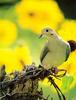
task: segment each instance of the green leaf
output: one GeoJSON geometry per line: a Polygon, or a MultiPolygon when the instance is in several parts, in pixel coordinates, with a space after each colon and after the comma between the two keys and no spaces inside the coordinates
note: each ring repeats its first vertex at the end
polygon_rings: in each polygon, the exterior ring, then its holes
{"type": "Polygon", "coordinates": [[[69,75],[70,76],[66,75],[62,80],[62,84],[61,88],[64,90],[68,90],[70,87],[74,79],[73,76],[69,75]]]}

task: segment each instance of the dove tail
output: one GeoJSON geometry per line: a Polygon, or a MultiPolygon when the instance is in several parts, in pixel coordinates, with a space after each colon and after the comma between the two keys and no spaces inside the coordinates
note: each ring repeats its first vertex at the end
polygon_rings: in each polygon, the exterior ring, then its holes
{"type": "Polygon", "coordinates": [[[76,49],[76,41],[72,40],[69,40],[68,42],[71,48],[71,52],[75,51],[76,49]]]}

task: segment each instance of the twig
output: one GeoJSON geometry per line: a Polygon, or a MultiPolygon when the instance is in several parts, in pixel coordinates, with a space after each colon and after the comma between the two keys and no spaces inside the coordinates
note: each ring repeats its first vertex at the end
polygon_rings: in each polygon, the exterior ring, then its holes
{"type": "MultiPolygon", "coordinates": [[[[62,100],[63,97],[63,100],[66,100],[65,97],[59,88],[56,84],[53,79],[53,77],[57,78],[61,78],[62,77],[66,74],[66,70],[62,69],[58,69],[58,73],[54,73],[54,70],[50,69],[49,70],[45,69],[44,68],[39,66],[40,67],[36,67],[33,63],[33,65],[28,66],[28,68],[24,68],[22,72],[15,72],[8,75],[2,74],[3,75],[2,78],[3,76],[3,81],[0,81],[0,89],[3,91],[6,91],[4,90],[8,91],[8,93],[4,92],[7,94],[5,95],[3,95],[0,99],[1,100],[3,99],[1,98],[7,98],[5,97],[10,98],[15,96],[15,95],[19,96],[20,95],[24,96],[25,95],[26,97],[26,94],[30,95],[28,96],[33,96],[39,98],[41,100],[48,100],[48,97],[47,99],[42,96],[44,95],[39,93],[41,92],[37,93],[39,92],[33,94],[28,92],[28,93],[16,93],[16,91],[13,95],[12,92],[14,90],[16,90],[14,89],[18,86],[16,85],[21,85],[22,84],[23,85],[22,90],[26,87],[25,86],[24,84],[28,83],[27,82],[31,82],[28,80],[31,80],[32,87],[29,88],[32,88],[33,91],[35,87],[33,85],[33,81],[35,84],[36,80],[39,81],[37,80],[42,80],[47,77],[52,85],[53,85],[56,90],[59,97],[59,100],[62,100]],[[6,77],[11,77],[12,74],[13,76],[14,77],[9,80],[8,78],[6,81],[6,77]],[[62,74],[58,75],[59,72],[65,72],[62,74]]],[[[0,70],[6,72],[5,71],[4,69],[2,70],[2,69],[0,70]]],[[[51,100],[53,100],[52,97],[51,100]]],[[[30,83],[27,84],[29,85],[30,83]]],[[[38,84],[37,82],[36,84],[38,84]]],[[[26,86],[27,88],[27,85],[26,86]]]]}

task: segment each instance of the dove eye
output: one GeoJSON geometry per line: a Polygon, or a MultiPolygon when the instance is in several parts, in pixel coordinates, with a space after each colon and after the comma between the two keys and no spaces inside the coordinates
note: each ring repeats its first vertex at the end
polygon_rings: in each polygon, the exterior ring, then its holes
{"type": "Polygon", "coordinates": [[[49,32],[48,28],[47,30],[46,28],[46,32],[49,32]]]}

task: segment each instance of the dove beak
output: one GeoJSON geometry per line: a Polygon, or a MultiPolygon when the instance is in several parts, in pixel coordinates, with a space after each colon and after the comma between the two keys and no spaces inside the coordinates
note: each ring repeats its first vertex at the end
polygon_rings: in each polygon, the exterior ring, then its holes
{"type": "Polygon", "coordinates": [[[43,37],[43,34],[42,34],[38,37],[41,38],[43,37]]]}

